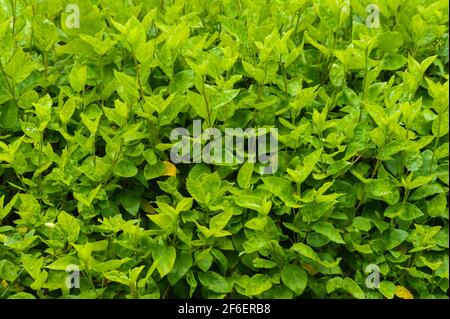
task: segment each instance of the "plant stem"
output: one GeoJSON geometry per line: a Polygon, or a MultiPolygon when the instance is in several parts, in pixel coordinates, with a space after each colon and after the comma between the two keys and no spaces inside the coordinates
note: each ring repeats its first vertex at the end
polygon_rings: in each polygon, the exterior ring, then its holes
{"type": "Polygon", "coordinates": [[[437,136],[435,137],[435,141],[433,147],[433,151],[431,160],[431,164],[429,166],[429,174],[431,174],[433,166],[434,166],[433,163],[435,159],[435,152],[438,147],[439,143],[441,126],[441,114],[438,114],[438,123],[437,136]]]}
{"type": "Polygon", "coordinates": [[[437,136],[435,137],[435,141],[433,149],[433,154],[434,152],[437,148],[439,144],[440,135],[441,125],[441,114],[438,114],[438,123],[437,136]]]}
{"type": "Polygon", "coordinates": [[[212,128],[213,126],[211,122],[211,115],[212,113],[209,102],[206,95],[206,90],[205,83],[206,79],[204,75],[203,78],[202,84],[203,92],[202,93],[204,100],[207,112],[207,123],[209,128],[212,128]]]}
{"type": "Polygon", "coordinates": [[[142,100],[144,97],[144,91],[142,86],[141,75],[141,65],[139,65],[135,56],[133,54],[133,57],[135,65],[137,77],[138,84],[140,92],[140,96],[142,100]]]}
{"type": "Polygon", "coordinates": [[[16,48],[17,50],[17,43],[15,38],[16,28],[16,0],[11,0],[12,18],[12,38],[14,45],[14,53],[16,48]]]}
{"type": "Polygon", "coordinates": [[[97,297],[97,299],[99,299],[99,295],[97,291],[93,281],[92,276],[88,270],[87,271],[86,269],[85,274],[88,278],[92,288],[94,291],[97,297]]]}
{"type": "Polygon", "coordinates": [[[44,77],[46,81],[48,77],[48,55],[47,51],[44,51],[43,54],[44,73],[44,77]]]}
{"type": "Polygon", "coordinates": [[[405,189],[405,193],[403,201],[403,203],[406,203],[410,193],[410,189],[406,188],[405,189]]]}
{"type": "Polygon", "coordinates": [[[15,92],[15,86],[14,79],[8,76],[3,67],[3,65],[0,58],[0,70],[5,78],[8,88],[9,89],[14,101],[16,105],[17,107],[18,105],[18,104],[15,92]],[[8,80],[9,77],[11,80],[11,84],[8,80]]]}
{"type": "MultiPolygon", "coordinates": [[[[368,75],[368,49],[366,46],[365,53],[365,64],[364,77],[362,85],[362,101],[363,103],[366,97],[367,75],[368,75]]],[[[359,122],[360,120],[361,122],[363,108],[360,106],[359,122]]]]}
{"type": "Polygon", "coordinates": [[[33,2],[33,0],[30,0],[30,5],[32,9],[33,15],[30,28],[30,48],[34,47],[33,46],[34,38],[34,30],[33,25],[34,19],[36,15],[36,10],[35,6],[33,2]]]}
{"type": "Polygon", "coordinates": [[[300,20],[300,15],[298,9],[296,13],[297,17],[297,21],[295,27],[294,34],[293,32],[294,38],[294,42],[295,44],[296,35],[297,37],[297,32],[300,20]]]}
{"type": "Polygon", "coordinates": [[[371,179],[373,179],[373,178],[376,174],[378,171],[381,164],[381,162],[378,158],[374,169],[371,176],[371,179]]]}
{"type": "Polygon", "coordinates": [[[14,282],[18,279],[21,273],[23,272],[24,268],[22,268],[14,280],[10,282],[6,289],[5,289],[0,297],[1,298],[3,298],[6,293],[14,282]]]}

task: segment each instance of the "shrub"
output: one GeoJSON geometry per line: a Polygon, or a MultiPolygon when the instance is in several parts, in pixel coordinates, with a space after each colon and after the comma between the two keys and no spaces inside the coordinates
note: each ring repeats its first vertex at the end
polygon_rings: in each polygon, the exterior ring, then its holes
{"type": "MultiPolygon", "coordinates": [[[[0,297],[9,298],[448,298],[448,129],[448,1],[423,0],[400,1],[292,0],[157,0],[133,1],[81,0],[0,0],[0,297]],[[214,128],[219,134],[235,128],[276,129],[276,170],[264,175],[264,164],[241,152],[245,161],[209,163],[194,157],[187,163],[173,161],[169,153],[177,142],[170,138],[174,128],[184,128],[190,133],[199,119],[203,131],[214,128]]],[[[210,138],[206,137],[200,143],[203,151],[210,138]]],[[[191,145],[199,138],[186,136],[191,145]]]]}

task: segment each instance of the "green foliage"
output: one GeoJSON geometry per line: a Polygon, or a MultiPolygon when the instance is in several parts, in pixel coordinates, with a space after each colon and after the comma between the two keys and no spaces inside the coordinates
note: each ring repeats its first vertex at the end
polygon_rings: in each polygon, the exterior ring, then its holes
{"type": "Polygon", "coordinates": [[[448,2],[444,0],[379,0],[380,28],[369,28],[365,23],[369,1],[319,0],[219,0],[75,1],[80,9],[80,28],[71,28],[66,22],[70,15],[65,9],[71,1],[0,0],[0,298],[20,299],[49,298],[448,298],[449,275],[448,172],[449,159],[448,2]],[[228,128],[278,128],[278,169],[274,175],[261,175],[261,163],[222,164],[170,163],[171,130],[180,127],[191,130],[193,121],[202,119],[203,129],[214,128],[223,133],[228,128]],[[380,271],[380,286],[371,288],[366,285],[368,265],[376,265],[380,271]],[[80,269],[80,288],[67,288],[66,281],[71,264],[80,269]]]}

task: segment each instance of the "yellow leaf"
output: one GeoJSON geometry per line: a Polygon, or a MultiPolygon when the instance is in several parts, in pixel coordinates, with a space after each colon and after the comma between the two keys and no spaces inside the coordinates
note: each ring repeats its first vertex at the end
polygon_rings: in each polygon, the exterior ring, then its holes
{"type": "Polygon", "coordinates": [[[407,246],[402,244],[403,245],[399,245],[398,248],[395,249],[405,254],[407,253],[408,249],[408,247],[407,246]]]}
{"type": "Polygon", "coordinates": [[[6,289],[8,286],[8,282],[5,280],[2,281],[2,286],[6,289]]]}
{"type": "Polygon", "coordinates": [[[18,233],[25,234],[28,230],[28,228],[26,227],[21,227],[16,229],[18,233]]]}
{"type": "Polygon", "coordinates": [[[302,265],[304,269],[306,269],[308,272],[309,273],[314,276],[315,274],[316,276],[317,272],[313,265],[307,263],[303,263],[302,265]]]}
{"type": "Polygon", "coordinates": [[[156,214],[156,212],[152,205],[147,201],[143,199],[141,201],[141,209],[148,214],[156,214]]]}
{"type": "Polygon", "coordinates": [[[414,299],[414,298],[411,292],[406,288],[402,286],[396,286],[395,291],[395,295],[398,297],[402,299],[414,299]]]}
{"type": "Polygon", "coordinates": [[[164,167],[164,176],[176,176],[176,166],[170,162],[166,161],[163,161],[164,167]]]}

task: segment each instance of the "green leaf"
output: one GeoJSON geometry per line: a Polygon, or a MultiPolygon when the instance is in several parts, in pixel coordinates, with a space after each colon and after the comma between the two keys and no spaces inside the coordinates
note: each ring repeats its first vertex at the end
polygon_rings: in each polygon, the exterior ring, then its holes
{"type": "Polygon", "coordinates": [[[224,294],[230,293],[232,289],[232,285],[222,276],[219,274],[213,271],[209,271],[207,272],[199,273],[198,276],[200,282],[203,286],[212,291],[217,293],[224,294]]]}
{"type": "Polygon", "coordinates": [[[36,45],[40,51],[44,52],[48,52],[52,48],[59,38],[57,28],[53,22],[49,20],[42,16],[33,18],[33,22],[34,40],[36,45]]]}
{"type": "MultiPolygon", "coordinates": [[[[66,255],[53,261],[52,263],[46,266],[46,268],[54,270],[59,270],[66,271],[67,267],[70,265],[79,265],[80,263],[79,259],[75,257],[70,255],[66,255]]],[[[80,264],[80,270],[84,269],[83,268],[80,264]]]]}
{"type": "Polygon", "coordinates": [[[430,184],[422,186],[413,192],[411,196],[409,197],[411,201],[416,201],[436,194],[440,194],[445,193],[445,191],[443,187],[439,184],[435,183],[431,184],[430,184]]]}
{"type": "Polygon", "coordinates": [[[179,72],[176,74],[171,82],[171,93],[176,93],[174,92],[183,93],[185,92],[194,85],[194,72],[191,70],[186,70],[179,72]]]}
{"type": "Polygon", "coordinates": [[[130,280],[127,275],[119,271],[115,270],[112,271],[104,273],[104,277],[109,280],[115,282],[128,286],[131,284],[130,280]]]}
{"type": "Polygon", "coordinates": [[[130,76],[120,72],[114,70],[114,75],[116,79],[117,83],[116,89],[118,93],[122,100],[131,105],[135,100],[139,98],[139,92],[138,85],[136,79],[130,76]]]}
{"type": "Polygon", "coordinates": [[[80,92],[84,90],[85,89],[87,74],[87,70],[86,66],[78,64],[75,64],[71,71],[69,75],[69,82],[72,88],[75,92],[80,92]]]}
{"type": "Polygon", "coordinates": [[[307,284],[308,278],[305,270],[299,266],[293,265],[287,265],[282,269],[281,274],[281,278],[284,284],[292,290],[295,294],[297,296],[301,295],[305,289],[307,284]]]}
{"type": "Polygon", "coordinates": [[[236,89],[237,90],[225,90],[221,92],[216,93],[213,97],[211,101],[211,105],[212,109],[216,110],[229,103],[238,95],[240,90],[236,89]]]}
{"type": "Polygon", "coordinates": [[[17,277],[18,271],[18,267],[8,260],[4,259],[0,261],[0,279],[10,281],[8,282],[13,282],[17,277]]]}
{"type": "Polygon", "coordinates": [[[382,234],[385,239],[387,244],[386,249],[390,250],[396,247],[402,243],[409,235],[410,234],[406,231],[399,229],[391,229],[386,232],[382,234]]]}
{"type": "Polygon", "coordinates": [[[256,217],[249,220],[245,223],[245,227],[255,230],[263,230],[267,223],[267,218],[257,217],[256,217]]]}
{"type": "Polygon", "coordinates": [[[134,163],[129,160],[123,159],[116,164],[116,165],[114,169],[114,173],[118,176],[125,177],[131,177],[135,176],[138,172],[138,170],[134,163]]]}
{"type": "Polygon", "coordinates": [[[69,243],[73,243],[77,241],[81,227],[77,219],[74,217],[63,211],[58,215],[57,219],[58,223],[57,225],[61,227],[61,228],[67,235],[67,239],[69,243]]]}
{"type": "Polygon", "coordinates": [[[146,180],[157,178],[163,175],[165,171],[165,169],[164,165],[162,161],[157,161],[155,164],[151,165],[152,164],[147,164],[144,169],[144,176],[146,180]]]}
{"type": "Polygon", "coordinates": [[[193,204],[193,199],[191,198],[184,198],[177,204],[176,208],[176,212],[178,213],[183,211],[187,211],[190,210],[193,204]]]}
{"type": "Polygon", "coordinates": [[[176,257],[176,251],[174,247],[164,246],[160,246],[158,245],[153,248],[152,253],[152,257],[157,264],[157,269],[161,277],[163,277],[170,273],[174,265],[176,257]]]}
{"type": "Polygon", "coordinates": [[[150,149],[146,149],[142,154],[147,162],[151,165],[155,165],[157,162],[157,157],[154,151],[155,150],[150,149]]]}
{"type": "Polygon", "coordinates": [[[405,165],[408,170],[412,172],[419,170],[420,168],[423,164],[423,158],[420,152],[408,152],[405,159],[405,165]]]}
{"type": "Polygon", "coordinates": [[[365,299],[365,295],[363,291],[360,287],[353,279],[349,278],[345,278],[344,281],[344,289],[351,293],[355,298],[360,299],[365,299]]]}
{"type": "Polygon", "coordinates": [[[172,230],[174,226],[176,221],[174,217],[168,214],[158,214],[154,215],[147,215],[157,226],[166,231],[170,231],[172,230]]]}
{"type": "Polygon", "coordinates": [[[367,192],[371,195],[377,198],[382,198],[387,204],[393,205],[397,203],[400,197],[398,189],[395,184],[388,180],[379,179],[369,180],[369,182],[367,185],[367,192]]]}
{"type": "Polygon", "coordinates": [[[11,94],[9,81],[5,76],[4,74],[0,72],[0,105],[8,101],[13,98],[11,94]]]}
{"type": "Polygon", "coordinates": [[[314,151],[305,157],[303,161],[303,166],[299,166],[294,170],[288,168],[287,171],[290,176],[291,176],[296,183],[303,183],[306,179],[312,172],[313,171],[315,166],[321,157],[322,151],[321,149],[314,151]]]}
{"type": "Polygon", "coordinates": [[[191,92],[193,91],[188,91],[187,94],[188,100],[190,104],[194,110],[197,115],[204,119],[208,119],[208,112],[204,97],[201,95],[197,93],[191,92]]]}
{"type": "Polygon", "coordinates": [[[37,63],[33,61],[29,53],[24,52],[22,48],[18,48],[12,58],[9,62],[4,68],[5,73],[17,84],[25,80],[32,72],[37,67],[37,63]]]}
{"type": "Polygon", "coordinates": [[[419,176],[409,183],[409,180],[406,184],[409,189],[414,189],[424,185],[430,182],[434,177],[435,176],[419,176]]]}
{"type": "Polygon", "coordinates": [[[19,110],[17,106],[13,101],[10,101],[2,105],[0,105],[0,128],[7,129],[13,128],[17,123],[18,117],[18,112],[19,110]]]}
{"type": "Polygon", "coordinates": [[[316,252],[309,246],[302,243],[296,243],[290,248],[301,255],[306,257],[310,259],[315,261],[319,260],[319,258],[316,252]]]}
{"type": "Polygon", "coordinates": [[[190,253],[183,253],[182,251],[182,253],[178,255],[176,259],[173,267],[171,273],[168,274],[167,277],[171,285],[175,285],[179,280],[183,278],[188,271],[192,266],[193,265],[193,261],[192,254],[190,253]]]}
{"type": "Polygon", "coordinates": [[[131,215],[136,216],[139,210],[141,204],[141,200],[140,195],[138,192],[131,190],[126,190],[121,193],[121,194],[120,198],[122,206],[126,209],[126,211],[130,213],[131,215]]]}
{"type": "Polygon", "coordinates": [[[77,102],[75,98],[71,97],[63,104],[64,105],[60,108],[59,115],[60,119],[63,124],[67,124],[69,122],[73,115],[77,105],[77,102]]]}
{"type": "Polygon", "coordinates": [[[393,218],[399,217],[401,219],[406,221],[410,221],[420,217],[424,215],[419,208],[412,204],[407,202],[405,203],[398,203],[387,208],[384,214],[386,217],[393,218]]]}
{"type": "Polygon", "coordinates": [[[36,297],[29,293],[25,292],[21,292],[14,294],[8,297],[7,299],[36,299],[36,297]]]}
{"type": "Polygon", "coordinates": [[[394,53],[388,53],[384,55],[383,60],[383,70],[389,70],[391,71],[399,69],[404,66],[407,62],[407,60],[403,55],[394,53]]]}
{"type": "Polygon", "coordinates": [[[245,290],[247,296],[258,296],[272,287],[272,283],[270,278],[266,275],[260,274],[256,274],[250,278],[245,290]]]}
{"type": "Polygon", "coordinates": [[[6,217],[9,215],[16,202],[19,197],[19,193],[13,196],[13,197],[10,201],[5,207],[4,205],[5,195],[2,195],[0,198],[0,222],[6,217]]]}
{"type": "Polygon", "coordinates": [[[101,116],[98,116],[94,121],[90,119],[83,113],[80,114],[83,123],[88,129],[91,134],[93,135],[97,133],[98,126],[101,116]]]}
{"type": "Polygon", "coordinates": [[[207,205],[215,199],[220,189],[221,185],[221,179],[217,173],[210,174],[208,166],[201,165],[197,165],[189,172],[186,184],[188,190],[191,195],[197,202],[202,203],[207,205]]]}
{"type": "Polygon", "coordinates": [[[447,207],[447,197],[443,194],[439,194],[429,201],[427,207],[428,205],[427,210],[428,214],[432,217],[437,217],[441,216],[444,218],[446,218],[448,210],[447,207]]]}
{"type": "Polygon", "coordinates": [[[32,255],[28,254],[23,254],[21,257],[21,261],[24,268],[33,279],[36,280],[40,273],[43,265],[44,260],[43,257],[37,258],[32,255]]]}
{"type": "Polygon", "coordinates": [[[345,70],[341,63],[333,63],[331,67],[329,75],[331,83],[336,87],[338,87],[342,86],[345,80],[345,70]]]}
{"type": "Polygon", "coordinates": [[[262,268],[269,269],[273,268],[277,266],[277,263],[274,262],[270,260],[268,260],[261,258],[256,258],[252,260],[252,265],[257,268],[262,268]]]}
{"type": "Polygon", "coordinates": [[[311,228],[315,231],[323,235],[328,238],[332,241],[338,243],[343,244],[345,243],[338,231],[336,230],[332,224],[328,222],[324,222],[320,221],[321,222],[316,222],[311,228]]]}
{"type": "Polygon", "coordinates": [[[119,259],[114,259],[99,263],[94,264],[93,268],[95,271],[102,272],[106,272],[110,271],[115,270],[121,267],[122,265],[131,260],[130,258],[126,257],[127,258],[119,259]]]}
{"type": "Polygon", "coordinates": [[[352,226],[362,231],[367,232],[371,229],[371,226],[370,219],[360,216],[358,216],[353,219],[352,226]]]}
{"type": "Polygon", "coordinates": [[[267,177],[263,179],[263,181],[267,189],[282,200],[288,207],[299,207],[294,196],[294,192],[291,183],[287,180],[281,177],[277,177],[271,176],[273,177],[267,177]]]}
{"type": "Polygon", "coordinates": [[[221,230],[227,225],[233,214],[233,208],[229,208],[224,211],[214,216],[210,219],[209,225],[211,230],[216,232],[221,230]]]}
{"type": "Polygon", "coordinates": [[[249,189],[251,185],[251,179],[254,168],[254,164],[250,162],[245,162],[240,169],[237,177],[237,181],[240,187],[244,189],[249,189]]]}
{"type": "Polygon", "coordinates": [[[347,278],[343,279],[340,277],[335,277],[327,281],[326,288],[327,292],[330,293],[338,289],[342,289],[350,293],[354,298],[361,299],[365,299],[365,295],[363,291],[357,284],[353,279],[347,277],[347,278]]]}
{"type": "Polygon", "coordinates": [[[41,290],[45,283],[46,283],[48,276],[48,272],[45,270],[41,271],[35,280],[30,286],[33,290],[41,290]]]}
{"type": "Polygon", "coordinates": [[[213,259],[213,257],[209,249],[205,249],[201,251],[196,251],[194,257],[195,257],[195,261],[197,265],[202,271],[207,272],[212,265],[213,259]]]}
{"type": "Polygon", "coordinates": [[[379,290],[385,297],[389,299],[393,299],[395,294],[396,288],[395,284],[389,281],[381,281],[379,284],[379,290]]]}
{"type": "Polygon", "coordinates": [[[266,202],[266,201],[263,197],[254,195],[240,195],[242,196],[238,196],[235,200],[236,205],[240,206],[241,207],[251,209],[256,211],[264,215],[268,214],[272,205],[272,203],[270,202],[266,202]]]}

